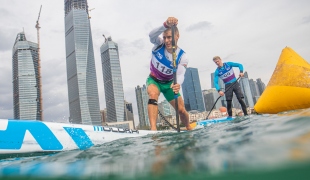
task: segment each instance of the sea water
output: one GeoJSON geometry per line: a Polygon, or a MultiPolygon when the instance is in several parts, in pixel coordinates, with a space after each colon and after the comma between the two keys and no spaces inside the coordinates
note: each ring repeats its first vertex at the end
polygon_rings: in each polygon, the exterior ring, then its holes
{"type": "Polygon", "coordinates": [[[295,111],[274,115],[252,115],[246,118],[240,117],[230,122],[215,124],[197,130],[178,133],[166,133],[149,135],[142,137],[121,139],[82,151],[78,150],[48,154],[29,154],[19,158],[2,156],[0,160],[0,179],[13,179],[17,178],[26,179],[150,179],[249,179],[310,179],[310,109],[301,111],[295,111]]]}

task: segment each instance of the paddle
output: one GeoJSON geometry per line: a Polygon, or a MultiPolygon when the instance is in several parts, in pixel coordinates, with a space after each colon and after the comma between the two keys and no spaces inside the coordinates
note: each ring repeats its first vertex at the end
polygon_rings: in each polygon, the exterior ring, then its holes
{"type": "MultiPolygon", "coordinates": [[[[219,96],[215,102],[209,113],[206,118],[207,120],[209,116],[217,102],[222,96],[219,96]]],[[[225,90],[224,94],[232,87],[236,84],[236,81],[237,83],[240,78],[239,76],[238,78],[230,87],[225,90]]]]}
{"type": "Polygon", "coordinates": [[[162,120],[164,120],[166,124],[167,124],[173,129],[177,131],[179,130],[173,126],[168,120],[167,121],[165,117],[158,109],[158,113],[162,120]]]}
{"type": "MultiPolygon", "coordinates": [[[[158,113],[161,119],[164,120],[167,125],[168,125],[173,129],[177,131],[179,130],[171,124],[159,110],[158,109],[158,113]]],[[[197,125],[197,123],[195,122],[191,122],[193,123],[190,123],[191,128],[194,129],[197,125]]],[[[180,129],[181,131],[181,128],[180,129]]]]}
{"type": "MultiPolygon", "coordinates": [[[[176,58],[176,51],[175,53],[176,49],[175,36],[175,26],[174,24],[171,28],[172,34],[172,49],[173,65],[173,83],[174,85],[177,84],[177,77],[176,73],[177,69],[176,58]]],[[[175,101],[176,120],[177,126],[177,131],[180,132],[179,118],[178,107],[178,94],[175,93],[174,97],[175,101]]]]}

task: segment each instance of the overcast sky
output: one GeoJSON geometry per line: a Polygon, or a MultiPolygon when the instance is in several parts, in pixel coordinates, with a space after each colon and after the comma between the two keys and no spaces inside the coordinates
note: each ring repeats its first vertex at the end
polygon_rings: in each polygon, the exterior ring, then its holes
{"type": "MultiPolygon", "coordinates": [[[[260,78],[267,85],[283,48],[287,46],[291,47],[300,55],[309,62],[310,58],[310,0],[186,0],[88,0],[89,9],[95,8],[90,12],[92,33],[100,104],[100,109],[105,109],[105,99],[100,54],[100,47],[104,41],[102,34],[109,36],[119,45],[120,60],[124,87],[125,99],[133,104],[136,124],[138,120],[135,90],[136,85],[143,85],[149,73],[149,66],[152,45],[149,41],[148,34],[152,29],[159,26],[170,16],[178,17],[179,21],[180,38],[178,44],[187,54],[190,60],[188,66],[198,68],[202,90],[211,88],[210,75],[216,67],[211,58],[216,55],[221,56],[223,61],[229,61],[242,63],[250,78],[255,79],[260,78]]],[[[41,65],[43,92],[43,98],[44,120],[49,121],[68,122],[69,112],[66,73],[64,18],[64,0],[0,0],[0,24],[0,119],[13,118],[12,69],[12,48],[17,34],[24,29],[28,41],[37,42],[35,26],[41,4],[42,10],[40,19],[41,65]]]]}

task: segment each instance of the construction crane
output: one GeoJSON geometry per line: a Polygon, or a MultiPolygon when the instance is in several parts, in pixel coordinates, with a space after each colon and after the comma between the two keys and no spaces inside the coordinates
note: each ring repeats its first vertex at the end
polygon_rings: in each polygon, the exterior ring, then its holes
{"type": "Polygon", "coordinates": [[[39,30],[41,27],[39,25],[39,21],[42,5],[40,7],[39,15],[38,13],[38,18],[36,22],[35,28],[37,29],[37,33],[38,49],[38,87],[36,88],[39,88],[39,97],[40,109],[38,113],[40,113],[40,120],[43,121],[43,111],[42,94],[42,89],[41,72],[41,66],[40,49],[40,41],[39,30]]]}
{"type": "Polygon", "coordinates": [[[91,11],[95,9],[96,8],[91,8],[93,9],[89,9],[88,12],[88,19],[91,19],[91,16],[89,15],[91,11]]]}
{"type": "Polygon", "coordinates": [[[107,39],[104,34],[102,34],[105,39],[105,44],[107,41],[107,39]]]}

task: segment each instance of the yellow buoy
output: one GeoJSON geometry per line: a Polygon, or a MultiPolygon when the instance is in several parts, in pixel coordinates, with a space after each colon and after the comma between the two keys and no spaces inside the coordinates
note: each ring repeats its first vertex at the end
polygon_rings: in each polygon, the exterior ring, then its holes
{"type": "Polygon", "coordinates": [[[299,55],[292,49],[286,46],[282,51],[276,67],[270,80],[265,90],[254,107],[255,111],[259,113],[266,113],[273,114],[285,111],[293,110],[297,109],[310,108],[310,64],[299,55]]]}

